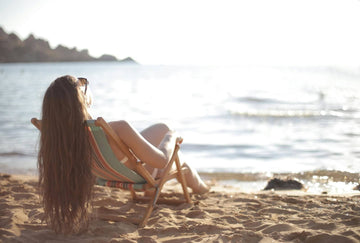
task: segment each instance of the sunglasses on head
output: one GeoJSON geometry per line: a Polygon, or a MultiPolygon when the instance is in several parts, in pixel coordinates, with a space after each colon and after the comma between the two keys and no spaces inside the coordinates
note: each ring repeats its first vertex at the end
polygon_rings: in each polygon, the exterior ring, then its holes
{"type": "Polygon", "coordinates": [[[76,78],[78,79],[77,81],[80,86],[85,86],[84,93],[84,95],[86,95],[87,89],[87,85],[88,87],[89,82],[86,78],[80,77],[76,78]]]}

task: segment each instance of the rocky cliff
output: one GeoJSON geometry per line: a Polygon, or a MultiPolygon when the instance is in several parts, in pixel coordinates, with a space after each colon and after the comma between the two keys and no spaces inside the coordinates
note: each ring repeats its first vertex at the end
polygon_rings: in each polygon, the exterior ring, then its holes
{"type": "Polygon", "coordinates": [[[81,61],[119,61],[127,63],[136,63],[133,59],[129,57],[122,60],[119,60],[114,56],[106,54],[103,55],[99,58],[95,58],[89,55],[88,50],[81,50],[79,51],[75,48],[70,49],[70,48],[60,45],[53,49],[49,45],[48,41],[41,39],[35,38],[32,34],[26,39],[22,41],[16,34],[12,33],[8,34],[0,27],[0,63],[19,62],[66,62],[70,61],[74,62],[81,61]]]}

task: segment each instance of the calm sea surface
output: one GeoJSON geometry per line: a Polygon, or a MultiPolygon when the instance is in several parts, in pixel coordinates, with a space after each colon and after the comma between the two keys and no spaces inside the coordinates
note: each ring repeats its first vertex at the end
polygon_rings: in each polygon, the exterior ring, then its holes
{"type": "Polygon", "coordinates": [[[239,67],[202,67],[125,65],[117,63],[39,63],[37,64],[0,64],[0,117],[0,172],[23,173],[34,173],[36,169],[36,153],[39,133],[30,123],[31,117],[39,117],[43,95],[50,82],[59,76],[67,74],[89,78],[94,100],[92,111],[93,116],[103,116],[107,121],[123,119],[127,120],[140,130],[156,122],[166,122],[180,133],[184,139],[182,150],[186,159],[200,171],[217,172],[297,172],[319,170],[336,170],[360,173],[360,68],[322,67],[303,68],[239,67]]]}

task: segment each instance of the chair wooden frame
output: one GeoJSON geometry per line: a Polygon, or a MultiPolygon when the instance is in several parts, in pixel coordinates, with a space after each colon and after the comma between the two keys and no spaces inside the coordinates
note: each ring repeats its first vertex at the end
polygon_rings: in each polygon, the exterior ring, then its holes
{"type": "MultiPolygon", "coordinates": [[[[162,178],[154,179],[144,167],[144,163],[138,160],[131,150],[120,138],[103,118],[101,116],[95,120],[95,125],[102,128],[108,138],[114,141],[116,145],[128,158],[128,162],[135,168],[135,172],[140,175],[146,180],[146,184],[144,186],[144,196],[138,196],[133,188],[130,189],[132,199],[137,202],[149,202],[147,209],[142,219],[139,224],[139,228],[145,226],[153,210],[157,203],[175,204],[188,203],[192,203],[187,187],[186,180],[183,174],[188,172],[186,168],[182,168],[179,160],[178,151],[180,148],[180,144],[176,144],[174,151],[168,164],[164,169],[162,178]],[[184,195],[184,200],[171,199],[160,198],[161,190],[166,182],[176,177],[181,184],[184,195]],[[172,167],[175,162],[176,170],[172,170],[172,167]]],[[[33,117],[30,122],[41,131],[41,121],[33,117]]]]}

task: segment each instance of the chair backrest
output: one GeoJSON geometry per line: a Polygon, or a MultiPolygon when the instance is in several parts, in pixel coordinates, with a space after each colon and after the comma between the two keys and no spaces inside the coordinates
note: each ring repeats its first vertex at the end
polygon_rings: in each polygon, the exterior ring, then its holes
{"type": "Polygon", "coordinates": [[[87,124],[89,133],[89,137],[93,152],[93,174],[98,177],[102,179],[111,181],[128,182],[136,184],[143,184],[147,181],[140,175],[136,172],[130,169],[117,159],[110,146],[106,137],[105,133],[101,127],[95,125],[95,120],[87,120],[87,124]]]}

